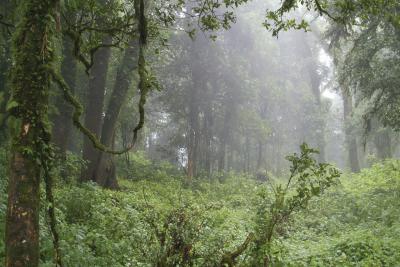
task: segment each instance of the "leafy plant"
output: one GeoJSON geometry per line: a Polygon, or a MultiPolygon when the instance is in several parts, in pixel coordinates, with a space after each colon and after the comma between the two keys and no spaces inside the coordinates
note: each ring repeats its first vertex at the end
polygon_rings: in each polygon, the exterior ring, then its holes
{"type": "Polygon", "coordinates": [[[328,164],[315,162],[317,161],[311,156],[319,152],[307,146],[304,142],[300,147],[301,151],[300,154],[295,153],[286,159],[291,162],[290,172],[290,176],[286,184],[271,185],[272,191],[264,190],[260,192],[260,201],[258,208],[256,219],[256,236],[255,245],[253,251],[253,266],[268,266],[271,264],[277,264],[279,261],[273,246],[277,244],[272,238],[283,235],[284,226],[288,221],[293,213],[305,209],[312,198],[320,195],[328,188],[335,183],[340,175],[340,171],[328,164]],[[272,199],[268,196],[272,192],[272,199]]]}

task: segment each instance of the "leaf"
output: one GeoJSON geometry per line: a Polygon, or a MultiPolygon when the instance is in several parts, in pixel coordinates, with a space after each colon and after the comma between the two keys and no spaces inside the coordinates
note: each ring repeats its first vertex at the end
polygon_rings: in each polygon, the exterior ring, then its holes
{"type": "Polygon", "coordinates": [[[13,109],[19,106],[19,103],[13,100],[10,100],[7,105],[6,110],[8,112],[12,109],[13,109]]]}

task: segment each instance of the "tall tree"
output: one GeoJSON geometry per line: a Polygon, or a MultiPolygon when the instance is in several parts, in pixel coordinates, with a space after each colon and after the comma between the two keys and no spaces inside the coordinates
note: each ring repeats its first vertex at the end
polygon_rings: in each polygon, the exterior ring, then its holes
{"type": "Polygon", "coordinates": [[[37,267],[39,262],[39,221],[40,181],[43,168],[47,168],[50,143],[50,132],[47,119],[50,78],[48,70],[54,60],[53,49],[53,40],[55,28],[54,21],[56,21],[56,7],[59,1],[53,0],[30,0],[22,2],[23,8],[22,18],[14,37],[13,50],[13,65],[11,83],[12,96],[8,106],[12,122],[12,152],[10,162],[10,169],[6,226],[6,267],[30,266],[37,267]]]}
{"type": "MultiPolygon", "coordinates": [[[[113,90],[108,105],[105,115],[101,133],[101,141],[104,146],[111,147],[113,144],[115,130],[117,122],[122,106],[125,101],[127,93],[133,79],[133,72],[137,65],[138,60],[139,46],[137,38],[133,38],[126,49],[120,66],[117,72],[113,90]]],[[[98,184],[106,187],[115,188],[117,187],[117,183],[115,169],[114,171],[115,166],[112,159],[112,155],[99,151],[97,156],[94,174],[94,179],[98,184]]]]}
{"type": "MultiPolygon", "coordinates": [[[[109,61],[111,54],[111,49],[108,47],[103,47],[98,50],[94,56],[94,63],[90,71],[89,84],[88,92],[86,96],[86,111],[84,123],[84,126],[99,138],[100,138],[103,119],[103,112],[106,84],[106,80],[108,71],[109,61]]],[[[83,149],[83,159],[88,162],[88,165],[82,170],[81,181],[95,181],[94,173],[95,173],[97,161],[97,150],[93,145],[90,139],[86,136],[84,136],[83,149]]],[[[102,42],[106,45],[112,43],[111,37],[105,37],[102,42]]]]}
{"type": "Polygon", "coordinates": [[[360,167],[358,153],[357,139],[352,130],[351,123],[353,104],[352,98],[347,89],[342,88],[343,107],[344,125],[345,138],[348,156],[348,161],[352,172],[360,172],[360,167]]]}

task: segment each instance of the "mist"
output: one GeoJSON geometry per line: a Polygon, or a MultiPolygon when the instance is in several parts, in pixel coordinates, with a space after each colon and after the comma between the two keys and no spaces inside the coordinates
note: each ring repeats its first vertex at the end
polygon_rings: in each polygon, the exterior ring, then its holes
{"type": "Polygon", "coordinates": [[[0,8],[0,265],[8,267],[75,267],[79,266],[114,267],[150,266],[163,267],[188,266],[254,267],[297,266],[400,266],[400,152],[399,148],[400,114],[400,2],[396,0],[287,0],[283,1],[239,0],[94,0],[87,1],[29,0],[22,1],[1,0],[0,8]]]}

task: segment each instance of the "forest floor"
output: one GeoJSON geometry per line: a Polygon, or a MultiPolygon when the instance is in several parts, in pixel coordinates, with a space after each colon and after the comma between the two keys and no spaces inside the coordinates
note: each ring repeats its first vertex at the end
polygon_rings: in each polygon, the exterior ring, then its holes
{"type": "MultiPolygon", "coordinates": [[[[190,189],[183,187],[182,178],[173,176],[165,167],[153,168],[147,179],[134,180],[120,179],[120,191],[103,190],[92,184],[80,185],[60,183],[56,189],[56,200],[58,227],[61,237],[62,256],[65,266],[154,266],[161,260],[168,266],[173,266],[186,248],[195,266],[217,266],[226,251],[231,251],[243,242],[247,235],[254,230],[259,199],[259,192],[268,187],[268,183],[260,183],[248,177],[239,175],[226,175],[221,183],[218,179],[212,181],[196,180],[190,189]]],[[[312,200],[307,209],[295,213],[290,220],[280,225],[273,243],[272,252],[280,266],[400,266],[400,161],[391,160],[376,165],[357,174],[341,175],[340,184],[331,188],[321,196],[312,200]]],[[[44,214],[45,205],[42,205],[41,228],[41,266],[52,266],[52,244],[44,214]]],[[[6,208],[6,194],[2,194],[0,205],[0,235],[4,236],[4,220],[6,208]]],[[[239,260],[241,266],[245,266],[249,256],[244,251],[239,260]]],[[[0,261],[4,260],[4,245],[2,237],[0,243],[0,261]]]]}

